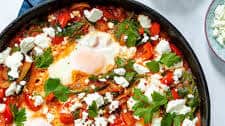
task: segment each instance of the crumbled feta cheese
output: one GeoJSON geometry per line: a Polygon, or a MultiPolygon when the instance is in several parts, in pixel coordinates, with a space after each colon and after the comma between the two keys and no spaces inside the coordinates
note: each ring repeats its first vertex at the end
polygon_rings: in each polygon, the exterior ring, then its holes
{"type": "Polygon", "coordinates": [[[125,88],[129,86],[129,82],[123,77],[122,76],[118,77],[119,76],[114,76],[114,80],[116,83],[117,84],[118,84],[125,88]]]}
{"type": "Polygon", "coordinates": [[[116,68],[118,69],[114,69],[113,72],[118,75],[125,75],[126,71],[124,68],[116,68]]]}
{"type": "Polygon", "coordinates": [[[162,55],[164,53],[172,51],[171,50],[169,43],[169,42],[163,39],[157,44],[157,45],[155,49],[155,50],[158,54],[162,55]]]}
{"type": "Polygon", "coordinates": [[[160,35],[154,35],[156,36],[151,36],[150,39],[154,41],[157,40],[158,40],[159,36],[160,35]]]}
{"type": "Polygon", "coordinates": [[[179,82],[180,77],[181,78],[183,73],[183,69],[181,68],[177,69],[176,68],[174,72],[173,73],[173,79],[175,84],[178,84],[179,82]]]}
{"type": "Polygon", "coordinates": [[[107,24],[110,29],[113,29],[114,27],[114,23],[110,22],[107,23],[107,24]]]}
{"type": "Polygon", "coordinates": [[[35,44],[34,43],[34,37],[29,37],[22,39],[20,43],[21,52],[23,52],[25,54],[31,50],[33,47],[34,49],[35,44]]]}
{"type": "Polygon", "coordinates": [[[94,8],[90,11],[86,10],[84,10],[84,14],[87,19],[92,22],[95,22],[102,18],[103,14],[104,13],[100,10],[96,8],[94,8]]]}
{"type": "Polygon", "coordinates": [[[186,115],[185,114],[191,111],[191,108],[185,105],[186,100],[184,99],[179,99],[175,100],[172,100],[168,102],[166,110],[167,113],[171,113],[182,114],[186,115]]]}
{"type": "Polygon", "coordinates": [[[116,116],[114,115],[110,115],[108,118],[108,122],[112,124],[113,124],[115,119],[116,119],[116,116]]]}
{"type": "Polygon", "coordinates": [[[182,126],[196,126],[196,124],[198,120],[197,116],[196,118],[195,118],[192,120],[188,119],[184,119],[183,124],[182,122],[182,126]]]}
{"type": "Polygon", "coordinates": [[[53,37],[51,38],[55,37],[55,32],[54,28],[50,27],[46,27],[42,29],[44,33],[48,36],[53,37]]]}
{"type": "Polygon", "coordinates": [[[94,118],[95,122],[95,126],[107,126],[108,122],[106,118],[102,117],[98,117],[94,118]]]}
{"type": "Polygon", "coordinates": [[[11,49],[10,47],[7,47],[5,50],[0,53],[0,64],[4,64],[6,59],[7,59],[8,55],[9,56],[11,49]]]}
{"type": "Polygon", "coordinates": [[[20,83],[19,84],[23,86],[24,86],[26,85],[26,81],[20,81],[20,83]]]}
{"type": "Polygon", "coordinates": [[[101,82],[105,82],[108,81],[104,78],[97,79],[101,82]]]}
{"type": "Polygon", "coordinates": [[[96,93],[91,93],[93,94],[88,94],[84,99],[84,100],[88,106],[92,105],[92,102],[95,101],[98,107],[102,106],[104,103],[103,95],[102,97],[100,94],[96,93]]]}
{"type": "Polygon", "coordinates": [[[18,78],[19,76],[18,68],[23,64],[21,63],[23,59],[23,54],[22,56],[21,52],[16,52],[14,53],[10,56],[7,57],[5,61],[5,65],[9,68],[10,68],[10,71],[8,73],[9,76],[13,78],[18,78]]]}
{"type": "Polygon", "coordinates": [[[116,110],[119,106],[119,101],[112,101],[110,105],[109,106],[109,111],[110,113],[116,110]]]}
{"type": "Polygon", "coordinates": [[[127,35],[124,35],[123,40],[126,41],[127,41],[128,37],[127,35]]]}
{"type": "Polygon", "coordinates": [[[140,41],[144,43],[148,41],[149,40],[149,36],[145,33],[144,32],[143,39],[140,41]]]}
{"type": "Polygon", "coordinates": [[[44,51],[39,47],[34,47],[33,52],[34,50],[34,55],[37,56],[38,56],[42,55],[44,51]]]}
{"type": "Polygon", "coordinates": [[[85,79],[85,83],[87,84],[91,81],[88,79],[89,78],[85,79]]]}
{"type": "Polygon", "coordinates": [[[149,69],[139,64],[135,63],[133,65],[134,70],[139,74],[144,74],[149,72],[149,69]]]}
{"type": "Polygon", "coordinates": [[[128,109],[131,111],[133,106],[137,103],[136,102],[132,97],[130,97],[127,102],[128,109]]]}
{"type": "Polygon", "coordinates": [[[43,102],[44,104],[44,101],[42,97],[43,96],[37,95],[34,96],[30,99],[34,100],[34,105],[35,107],[40,106],[43,102]]]}
{"type": "Polygon", "coordinates": [[[25,55],[25,61],[31,63],[33,62],[33,60],[31,56],[25,55]]]}
{"type": "Polygon", "coordinates": [[[35,37],[34,43],[38,46],[43,49],[48,48],[50,46],[52,39],[51,41],[51,37],[50,39],[46,34],[43,33],[38,35],[35,37]]]}
{"type": "Polygon", "coordinates": [[[138,15],[138,20],[140,24],[143,28],[150,28],[151,26],[151,21],[148,16],[142,15],[138,15]]]}
{"type": "Polygon", "coordinates": [[[22,86],[17,84],[16,88],[15,93],[18,94],[21,92],[22,88],[22,86]]]}
{"type": "Polygon", "coordinates": [[[84,91],[83,93],[79,93],[78,96],[79,99],[82,99],[85,95],[84,91]]]}
{"type": "Polygon", "coordinates": [[[5,94],[6,97],[10,96],[15,94],[17,86],[16,82],[12,82],[8,88],[6,89],[5,94]]]}
{"type": "Polygon", "coordinates": [[[47,113],[46,116],[48,122],[52,122],[54,119],[54,115],[50,113],[47,113]]]}
{"type": "Polygon", "coordinates": [[[76,109],[77,109],[83,106],[82,105],[82,104],[78,102],[76,102],[72,105],[71,105],[69,109],[71,112],[76,111],[76,109]]]}
{"type": "Polygon", "coordinates": [[[108,102],[112,102],[113,100],[113,96],[110,92],[106,92],[104,99],[108,101],[108,102]]]}
{"type": "Polygon", "coordinates": [[[137,88],[144,92],[146,88],[146,84],[149,83],[145,80],[147,79],[141,78],[139,81],[139,82],[137,86],[137,88]]]}
{"type": "Polygon", "coordinates": [[[153,118],[152,121],[151,126],[161,126],[161,123],[162,117],[158,117],[160,118],[153,118]]]}
{"type": "Polygon", "coordinates": [[[6,107],[6,105],[4,104],[0,104],[0,113],[3,113],[5,111],[6,107]]]}
{"type": "Polygon", "coordinates": [[[225,29],[224,31],[225,27],[225,4],[221,5],[218,5],[215,10],[214,13],[215,17],[214,15],[214,21],[212,25],[213,29],[213,35],[216,39],[218,43],[224,47],[225,47],[225,29]]]}
{"type": "Polygon", "coordinates": [[[194,98],[194,95],[192,94],[188,94],[187,97],[190,98],[194,98]]]}

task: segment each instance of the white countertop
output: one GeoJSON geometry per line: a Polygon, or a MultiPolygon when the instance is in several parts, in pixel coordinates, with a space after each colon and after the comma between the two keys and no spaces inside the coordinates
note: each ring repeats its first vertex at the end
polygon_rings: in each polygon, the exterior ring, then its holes
{"type": "MultiPolygon", "coordinates": [[[[223,96],[225,96],[225,64],[215,57],[216,56],[212,53],[207,44],[204,33],[204,20],[207,9],[211,2],[210,0],[138,0],[144,3],[154,9],[160,13],[165,17],[173,24],[177,27],[177,28],[184,36],[188,41],[196,54],[203,68],[208,84],[210,94],[211,102],[211,122],[212,126],[225,126],[225,108],[224,110],[225,102],[223,96]]],[[[9,23],[15,18],[21,5],[22,0],[6,0],[0,4],[0,31],[9,23]]]]}

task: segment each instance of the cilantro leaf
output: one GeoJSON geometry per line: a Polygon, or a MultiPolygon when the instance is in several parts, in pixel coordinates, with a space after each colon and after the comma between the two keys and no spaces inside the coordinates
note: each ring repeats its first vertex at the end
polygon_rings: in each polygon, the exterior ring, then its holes
{"type": "Polygon", "coordinates": [[[51,48],[47,48],[49,49],[46,49],[42,55],[35,57],[35,61],[34,61],[37,68],[45,68],[49,67],[49,65],[53,62],[53,58],[51,48]]]}
{"type": "Polygon", "coordinates": [[[161,122],[161,126],[172,126],[173,122],[173,119],[175,115],[173,114],[167,113],[169,114],[164,115],[164,116],[161,122]]]}
{"type": "Polygon", "coordinates": [[[137,41],[140,37],[140,35],[138,33],[138,25],[137,25],[138,23],[133,20],[126,20],[120,23],[118,23],[117,28],[115,31],[116,31],[115,34],[116,38],[118,39],[122,38],[120,37],[124,35],[129,37],[127,39],[126,41],[126,45],[129,47],[135,46],[137,42],[137,41]]]}
{"type": "Polygon", "coordinates": [[[167,67],[171,67],[172,66],[182,60],[181,59],[181,58],[174,53],[168,52],[170,53],[164,53],[161,58],[160,61],[161,63],[166,65],[167,67]]]}
{"type": "Polygon", "coordinates": [[[185,116],[183,115],[176,115],[173,120],[174,122],[173,121],[174,125],[175,126],[181,126],[183,119],[184,121],[185,116]]]}
{"type": "Polygon", "coordinates": [[[98,108],[96,102],[97,101],[93,101],[91,105],[90,107],[89,105],[88,111],[88,115],[93,118],[97,116],[98,114],[98,108]]]}
{"type": "Polygon", "coordinates": [[[139,117],[144,118],[145,125],[146,124],[150,122],[151,122],[153,114],[158,111],[161,106],[165,105],[168,101],[166,97],[167,96],[164,96],[156,92],[153,92],[152,97],[153,100],[151,104],[150,102],[149,104],[147,96],[144,95],[140,90],[141,89],[134,89],[134,94],[133,98],[136,102],[136,103],[132,108],[134,111],[134,115],[138,116],[139,117]]]}
{"type": "Polygon", "coordinates": [[[126,72],[125,76],[126,80],[128,80],[130,82],[133,80],[136,74],[135,72],[126,72]]]}
{"type": "Polygon", "coordinates": [[[126,64],[126,60],[122,58],[118,57],[116,57],[115,62],[118,68],[119,67],[124,67],[126,64]]]}
{"type": "Polygon", "coordinates": [[[59,79],[55,79],[52,78],[48,79],[45,83],[44,88],[46,95],[51,94],[49,93],[53,93],[57,99],[64,102],[65,101],[68,99],[68,96],[71,92],[69,89],[61,84],[59,79]]]}
{"type": "Polygon", "coordinates": [[[14,123],[15,121],[16,126],[24,126],[24,122],[27,120],[25,108],[20,109],[20,110],[14,105],[10,105],[10,109],[13,115],[14,123]]]}
{"type": "Polygon", "coordinates": [[[76,39],[80,37],[83,33],[81,29],[84,24],[85,23],[79,22],[75,22],[73,23],[70,25],[69,25],[62,30],[62,32],[58,32],[57,35],[60,36],[68,36],[73,38],[77,38],[76,39]]]}
{"type": "Polygon", "coordinates": [[[159,68],[159,63],[156,61],[153,61],[146,63],[147,68],[152,72],[154,73],[158,72],[160,67],[159,68]]]}

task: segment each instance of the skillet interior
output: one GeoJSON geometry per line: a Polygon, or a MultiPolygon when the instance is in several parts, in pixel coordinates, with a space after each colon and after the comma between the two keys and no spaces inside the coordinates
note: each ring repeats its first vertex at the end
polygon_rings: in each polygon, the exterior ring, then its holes
{"type": "Polygon", "coordinates": [[[189,64],[195,77],[196,77],[197,85],[200,96],[201,101],[200,103],[200,107],[202,122],[202,126],[209,126],[210,124],[210,100],[207,85],[204,74],[202,70],[201,66],[196,56],[188,43],[178,30],[166,19],[158,13],[150,8],[138,2],[131,0],[122,0],[124,1],[118,0],[75,0],[77,1],[72,0],[68,0],[64,1],[60,0],[49,0],[48,2],[44,3],[39,6],[32,9],[23,15],[12,22],[0,35],[0,50],[2,50],[7,47],[9,41],[16,33],[21,28],[25,25],[31,20],[37,17],[39,17],[47,12],[56,10],[57,9],[62,8],[66,6],[72,2],[88,2],[91,4],[113,5],[119,5],[123,7],[127,10],[130,10],[150,16],[153,20],[156,20],[161,23],[163,29],[170,35],[173,42],[174,43],[175,43],[177,47],[181,49],[189,64]]]}

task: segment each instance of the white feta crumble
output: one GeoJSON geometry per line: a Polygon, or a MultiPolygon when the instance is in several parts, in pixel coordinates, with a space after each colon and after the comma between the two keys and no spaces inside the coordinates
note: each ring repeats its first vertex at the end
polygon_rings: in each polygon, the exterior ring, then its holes
{"type": "Polygon", "coordinates": [[[160,41],[157,45],[155,49],[156,52],[160,55],[164,54],[162,53],[170,52],[171,50],[169,43],[169,42],[163,39],[161,40],[160,41]]]}
{"type": "Polygon", "coordinates": [[[55,37],[55,32],[54,28],[50,27],[46,27],[42,29],[45,35],[46,34],[48,36],[53,37],[51,38],[55,37]]]}
{"type": "Polygon", "coordinates": [[[34,43],[34,37],[27,37],[23,39],[22,39],[20,43],[21,52],[23,52],[25,54],[31,50],[33,47],[34,49],[35,44],[34,43]]]}
{"type": "Polygon", "coordinates": [[[26,81],[20,81],[19,83],[21,86],[25,86],[26,85],[26,81]]]}
{"type": "Polygon", "coordinates": [[[34,96],[30,99],[34,100],[34,105],[35,107],[39,106],[44,103],[44,101],[42,97],[43,96],[37,95],[34,96]]]}
{"type": "Polygon", "coordinates": [[[94,8],[90,11],[86,10],[84,10],[84,14],[87,19],[92,22],[95,22],[102,18],[103,14],[104,13],[100,10],[96,8],[94,8]]]}
{"type": "Polygon", "coordinates": [[[159,35],[154,35],[156,36],[151,36],[150,39],[154,41],[159,39],[159,35]]]}
{"type": "Polygon", "coordinates": [[[161,123],[162,117],[158,117],[160,118],[153,118],[152,121],[151,126],[161,126],[161,123]]]}
{"type": "Polygon", "coordinates": [[[139,81],[138,86],[137,84],[137,88],[141,90],[143,92],[144,92],[146,88],[146,84],[149,83],[145,80],[147,79],[141,78],[139,81]]]}
{"type": "Polygon", "coordinates": [[[181,68],[177,69],[176,68],[174,72],[173,73],[173,79],[175,84],[178,84],[179,82],[180,77],[181,78],[183,73],[183,69],[181,68]]]}
{"type": "Polygon", "coordinates": [[[225,4],[221,5],[218,5],[215,10],[214,13],[215,17],[214,15],[214,21],[212,25],[213,29],[213,35],[216,39],[218,43],[224,47],[225,47],[225,4]]]}
{"type": "Polygon", "coordinates": [[[139,64],[135,63],[133,65],[134,70],[139,74],[144,74],[150,72],[149,69],[139,64]]]}
{"type": "Polygon", "coordinates": [[[37,56],[39,56],[43,54],[45,52],[39,47],[34,47],[33,52],[34,50],[34,55],[37,56]]]}
{"type": "Polygon", "coordinates": [[[123,40],[126,41],[127,41],[128,37],[127,35],[124,35],[123,40]]]}
{"type": "Polygon", "coordinates": [[[191,111],[191,108],[185,105],[186,101],[185,99],[176,99],[178,100],[173,100],[169,101],[166,108],[166,112],[169,113],[175,113],[179,115],[182,114],[186,115],[185,114],[191,111]]]}
{"type": "Polygon", "coordinates": [[[88,94],[84,99],[84,100],[88,106],[92,105],[93,104],[91,103],[95,101],[98,107],[102,106],[104,103],[103,95],[102,97],[100,94],[96,93],[91,93],[93,94],[88,94]]]}
{"type": "Polygon", "coordinates": [[[115,100],[114,102],[113,100],[109,106],[109,111],[110,113],[116,110],[119,106],[119,101],[115,100]]]}
{"type": "Polygon", "coordinates": [[[125,75],[126,71],[124,68],[116,68],[118,69],[114,69],[113,72],[118,75],[122,75],[120,76],[125,75]]]}
{"type": "Polygon", "coordinates": [[[113,29],[114,27],[114,23],[110,22],[107,23],[107,24],[110,29],[113,29]]]}
{"type": "Polygon", "coordinates": [[[147,42],[149,40],[149,36],[145,33],[144,32],[143,39],[140,41],[143,43],[147,42]]]}
{"type": "Polygon", "coordinates": [[[51,37],[50,39],[46,34],[43,33],[38,35],[35,37],[34,43],[38,46],[43,49],[48,48],[50,46],[52,39],[51,41],[51,37]]]}
{"type": "Polygon", "coordinates": [[[77,110],[78,108],[82,107],[82,104],[78,102],[75,102],[74,104],[70,106],[69,110],[72,112],[77,110]]]}
{"type": "Polygon", "coordinates": [[[108,118],[108,122],[112,124],[113,124],[115,119],[116,119],[116,116],[114,115],[110,115],[108,118]]]}
{"type": "Polygon", "coordinates": [[[12,82],[8,88],[6,89],[5,94],[6,97],[10,96],[15,94],[17,87],[17,86],[16,82],[12,82]]]}
{"type": "Polygon", "coordinates": [[[151,21],[148,16],[142,15],[138,15],[138,20],[140,24],[143,28],[150,28],[151,26],[151,21]]]}
{"type": "Polygon", "coordinates": [[[84,98],[85,94],[84,91],[83,93],[79,93],[78,96],[79,100],[80,99],[84,98]]]}
{"type": "Polygon", "coordinates": [[[97,79],[101,82],[105,82],[108,81],[104,78],[97,79]]]}
{"type": "Polygon", "coordinates": [[[102,117],[98,117],[94,118],[95,122],[95,126],[107,126],[108,122],[106,118],[102,117]]]}
{"type": "Polygon", "coordinates": [[[47,120],[48,122],[52,122],[54,119],[54,115],[48,112],[46,115],[47,120]]]}
{"type": "Polygon", "coordinates": [[[18,68],[22,65],[23,55],[22,56],[21,52],[16,52],[14,53],[10,56],[7,57],[5,61],[5,65],[9,68],[10,68],[10,71],[8,73],[9,76],[13,78],[18,78],[19,76],[18,68]]]}
{"type": "Polygon", "coordinates": [[[31,56],[27,55],[25,55],[25,61],[31,63],[33,62],[33,60],[31,56]]]}
{"type": "Polygon", "coordinates": [[[9,48],[8,46],[5,50],[0,53],[0,64],[4,64],[5,62],[5,61],[10,54],[11,50],[10,46],[9,48]]]}
{"type": "Polygon", "coordinates": [[[0,104],[0,113],[3,113],[5,111],[6,107],[6,105],[4,104],[0,104]]]}
{"type": "Polygon", "coordinates": [[[130,97],[127,102],[128,109],[131,111],[132,111],[132,107],[136,104],[136,101],[131,97],[130,97]]]}
{"type": "Polygon", "coordinates": [[[110,92],[106,92],[104,99],[108,101],[108,102],[112,102],[113,100],[113,96],[110,92]]]}
{"type": "Polygon", "coordinates": [[[192,94],[188,94],[187,97],[190,98],[194,98],[194,95],[192,94]]]}
{"type": "Polygon", "coordinates": [[[15,93],[18,94],[21,92],[22,88],[22,86],[17,84],[16,88],[15,93]]]}
{"type": "Polygon", "coordinates": [[[197,116],[196,118],[195,118],[192,120],[188,119],[184,119],[183,124],[182,122],[182,126],[196,126],[196,124],[198,120],[197,116]]]}
{"type": "Polygon", "coordinates": [[[125,88],[129,86],[129,82],[123,77],[122,76],[118,77],[119,76],[114,76],[114,81],[117,82],[115,83],[120,85],[124,88],[125,88]]]}

